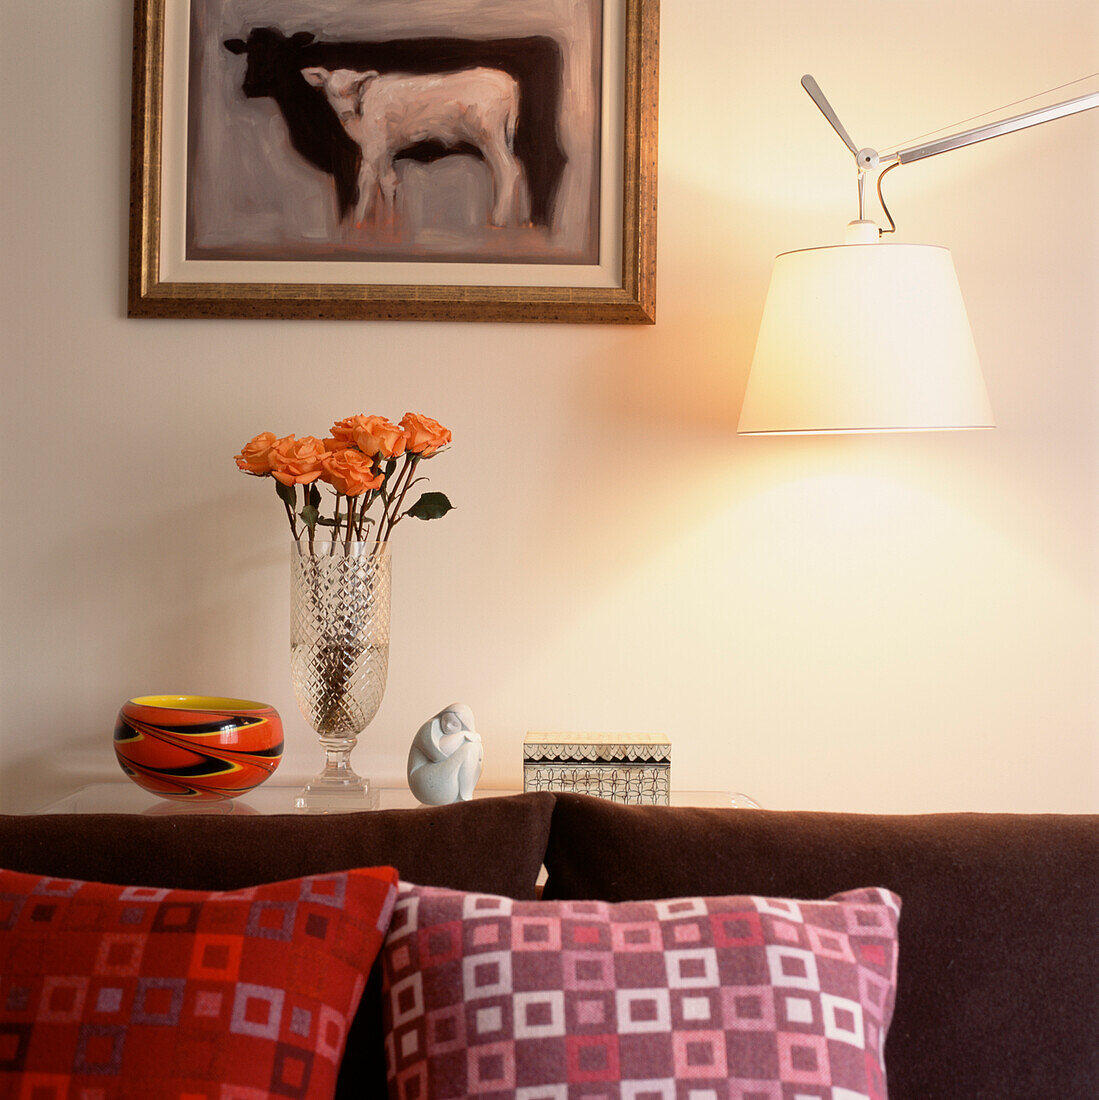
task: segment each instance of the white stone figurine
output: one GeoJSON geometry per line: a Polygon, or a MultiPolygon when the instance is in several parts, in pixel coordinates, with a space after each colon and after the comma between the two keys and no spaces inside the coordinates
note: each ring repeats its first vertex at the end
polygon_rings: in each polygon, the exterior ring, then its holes
{"type": "Polygon", "coordinates": [[[468,705],[457,703],[448,707],[422,725],[413,739],[408,758],[407,777],[410,789],[419,802],[429,805],[441,805],[470,800],[481,774],[483,762],[483,747],[481,737],[475,730],[473,713],[468,705]]]}

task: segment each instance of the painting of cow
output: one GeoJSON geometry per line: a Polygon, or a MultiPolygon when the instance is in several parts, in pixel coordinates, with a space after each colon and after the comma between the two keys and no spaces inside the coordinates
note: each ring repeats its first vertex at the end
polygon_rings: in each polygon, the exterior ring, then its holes
{"type": "Polygon", "coordinates": [[[592,263],[597,258],[600,172],[601,0],[545,0],[531,17],[509,0],[381,0],[367,7],[347,0],[342,19],[332,15],[340,0],[192,0],[192,65],[191,124],[187,255],[191,258],[338,259],[592,263]],[[494,27],[511,32],[530,22],[533,34],[485,34],[494,27]],[[404,33],[411,25],[465,33],[404,33]]]}
{"type": "Polygon", "coordinates": [[[361,226],[371,213],[379,196],[387,217],[394,216],[397,182],[394,162],[401,153],[423,143],[436,142],[445,150],[471,149],[488,163],[493,179],[492,226],[503,227],[514,224],[520,171],[515,155],[515,138],[519,112],[518,83],[503,71],[485,68],[425,75],[338,70],[310,67],[301,71],[308,83],[323,89],[330,105],[360,153],[355,219],[361,226]]]}

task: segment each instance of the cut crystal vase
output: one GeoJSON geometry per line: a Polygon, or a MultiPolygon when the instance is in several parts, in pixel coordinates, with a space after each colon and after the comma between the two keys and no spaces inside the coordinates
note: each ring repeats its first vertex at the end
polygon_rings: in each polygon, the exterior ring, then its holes
{"type": "Polygon", "coordinates": [[[299,809],[318,811],[359,808],[371,804],[370,783],[353,771],[349,758],[358,738],[376,715],[384,694],[388,669],[391,575],[389,544],[376,542],[316,542],[312,547],[306,542],[291,545],[291,671],[294,693],[301,712],[317,734],[326,756],[324,768],[307,786],[297,800],[299,809]]]}

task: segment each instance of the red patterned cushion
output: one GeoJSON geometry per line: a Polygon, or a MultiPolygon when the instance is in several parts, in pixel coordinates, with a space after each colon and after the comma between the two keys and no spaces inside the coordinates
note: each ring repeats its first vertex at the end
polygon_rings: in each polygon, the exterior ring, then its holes
{"type": "Polygon", "coordinates": [[[268,1097],[331,1098],[347,1031],[392,913],[398,876],[390,867],[313,876],[224,893],[116,886],[0,871],[0,1095],[40,1100],[128,1098],[147,1100],[264,1100],[268,1097]]]}
{"type": "Polygon", "coordinates": [[[688,898],[651,902],[517,902],[505,898],[402,885],[383,953],[387,1057],[391,1100],[438,1100],[490,1093],[495,1100],[563,1100],[571,1096],[628,1100],[802,1100],[886,1100],[883,1046],[894,1002],[899,899],[883,889],[867,889],[812,902],[756,897],[688,898]]]}

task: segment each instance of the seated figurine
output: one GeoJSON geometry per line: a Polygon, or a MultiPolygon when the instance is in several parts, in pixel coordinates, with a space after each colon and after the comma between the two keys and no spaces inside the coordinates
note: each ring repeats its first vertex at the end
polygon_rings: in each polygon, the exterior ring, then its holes
{"type": "Polygon", "coordinates": [[[471,799],[482,769],[483,749],[481,738],[474,728],[474,719],[471,709],[466,704],[453,704],[422,725],[413,740],[408,757],[407,776],[410,789],[419,802],[430,805],[442,805],[471,799]]]}

